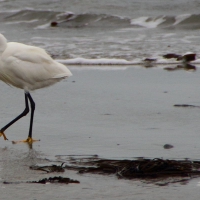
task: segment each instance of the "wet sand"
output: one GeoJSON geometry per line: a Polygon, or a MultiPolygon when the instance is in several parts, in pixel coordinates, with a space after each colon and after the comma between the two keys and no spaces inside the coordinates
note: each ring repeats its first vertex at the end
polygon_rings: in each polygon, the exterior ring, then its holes
{"type": "MultiPolygon", "coordinates": [[[[157,186],[152,183],[145,183],[139,180],[119,180],[114,176],[108,176],[89,174],[78,174],[74,171],[67,171],[61,175],[80,181],[80,184],[58,185],[49,184],[43,185],[38,184],[31,185],[26,183],[5,185],[2,181],[23,181],[36,180],[55,175],[30,170],[29,165],[48,162],[45,158],[56,161],[58,159],[57,155],[97,155],[103,158],[129,159],[139,157],[155,158],[196,159],[200,158],[199,132],[200,128],[200,107],[175,107],[174,104],[184,104],[200,106],[199,69],[195,72],[187,72],[182,70],[170,72],[162,69],[151,69],[135,68],[106,67],[102,70],[89,67],[69,67],[74,76],[67,80],[63,81],[52,87],[46,89],[35,91],[32,95],[36,103],[36,108],[33,132],[33,137],[42,141],[33,144],[31,151],[26,144],[13,145],[10,141],[25,139],[28,133],[29,115],[15,124],[5,132],[9,141],[0,140],[1,168],[0,174],[1,180],[1,199],[56,199],[103,199],[170,199],[198,199],[198,193],[200,178],[195,179],[183,184],[178,183],[165,186],[157,186]],[[170,144],[174,147],[170,149],[162,148],[166,144],[170,144]]],[[[24,98],[23,91],[12,88],[0,82],[1,93],[0,98],[1,127],[20,113],[24,108],[24,98]]]]}

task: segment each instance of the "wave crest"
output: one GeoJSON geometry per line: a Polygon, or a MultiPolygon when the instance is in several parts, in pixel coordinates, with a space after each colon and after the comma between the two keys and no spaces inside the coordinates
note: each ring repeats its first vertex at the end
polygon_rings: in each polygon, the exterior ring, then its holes
{"type": "Polygon", "coordinates": [[[200,28],[200,14],[185,14],[177,16],[163,16],[151,17],[145,16],[137,18],[132,19],[127,17],[123,17],[115,15],[102,14],[88,13],[77,14],[70,12],[57,12],[50,10],[42,10],[26,9],[21,10],[6,12],[0,12],[1,20],[7,23],[12,24],[21,23],[25,22],[28,23],[35,24],[35,28],[42,25],[46,25],[42,27],[45,28],[50,27],[52,22],[56,22],[56,25],[63,28],[70,28],[92,27],[102,27],[107,28],[105,27],[127,28],[169,28],[169,27],[174,28],[188,28],[193,29],[200,28]]]}

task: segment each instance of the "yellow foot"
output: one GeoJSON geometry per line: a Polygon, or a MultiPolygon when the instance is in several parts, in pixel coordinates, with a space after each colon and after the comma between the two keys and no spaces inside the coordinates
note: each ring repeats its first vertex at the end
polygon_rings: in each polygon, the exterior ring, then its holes
{"type": "Polygon", "coordinates": [[[39,141],[41,140],[35,140],[32,138],[28,137],[26,140],[16,141],[12,141],[13,144],[22,143],[27,143],[32,144],[34,142],[39,141]]]}
{"type": "Polygon", "coordinates": [[[8,140],[5,134],[3,133],[5,132],[0,132],[0,137],[3,136],[4,138],[4,140],[8,140]]]}

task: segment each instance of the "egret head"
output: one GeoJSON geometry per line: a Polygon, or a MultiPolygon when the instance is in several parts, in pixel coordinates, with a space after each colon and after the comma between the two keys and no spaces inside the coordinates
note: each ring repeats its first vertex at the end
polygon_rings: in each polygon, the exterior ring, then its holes
{"type": "Polygon", "coordinates": [[[0,53],[1,55],[6,48],[7,44],[7,40],[1,33],[0,35],[0,53]]]}

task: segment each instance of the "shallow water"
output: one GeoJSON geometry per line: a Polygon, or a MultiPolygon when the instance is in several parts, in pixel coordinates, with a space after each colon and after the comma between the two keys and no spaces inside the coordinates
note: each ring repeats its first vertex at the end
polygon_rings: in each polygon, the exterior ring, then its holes
{"type": "MultiPolygon", "coordinates": [[[[28,133],[29,115],[9,128],[6,132],[9,141],[0,140],[1,168],[0,174],[1,180],[1,199],[13,198],[18,199],[24,198],[31,199],[66,198],[75,199],[79,198],[96,199],[104,198],[109,199],[119,198],[124,199],[132,199],[133,195],[140,199],[144,198],[155,199],[169,199],[169,197],[187,199],[197,199],[198,195],[196,191],[199,187],[199,178],[190,181],[182,185],[178,183],[163,187],[141,181],[118,180],[113,176],[92,175],[86,174],[80,175],[73,171],[68,171],[60,175],[79,180],[81,184],[57,185],[50,184],[44,185],[30,185],[26,183],[5,185],[2,181],[17,181],[38,180],[45,177],[54,176],[58,174],[48,174],[29,170],[29,166],[35,164],[46,163],[50,160],[55,161],[59,158],[55,155],[92,155],[96,154],[103,158],[133,158],[138,157],[165,158],[181,158],[199,159],[199,118],[200,113],[198,107],[190,108],[174,107],[173,104],[182,104],[199,105],[198,87],[199,83],[199,71],[193,72],[178,71],[170,72],[160,69],[128,68],[121,70],[107,68],[103,70],[85,67],[69,67],[75,76],[52,87],[34,92],[32,95],[36,103],[36,109],[33,132],[33,137],[42,140],[33,144],[33,149],[29,150],[26,144],[13,145],[10,141],[25,139],[28,133]],[[175,148],[165,150],[163,144],[172,144],[175,148]]],[[[9,87],[0,83],[2,95],[0,96],[1,108],[1,124],[3,125],[23,110],[24,106],[23,92],[9,87]]]]}

